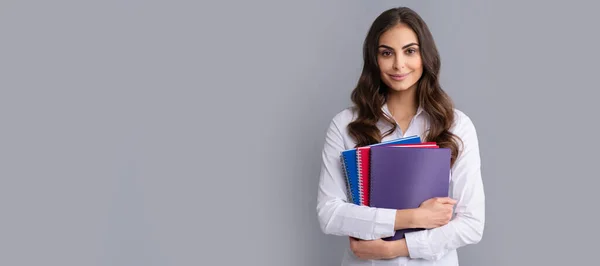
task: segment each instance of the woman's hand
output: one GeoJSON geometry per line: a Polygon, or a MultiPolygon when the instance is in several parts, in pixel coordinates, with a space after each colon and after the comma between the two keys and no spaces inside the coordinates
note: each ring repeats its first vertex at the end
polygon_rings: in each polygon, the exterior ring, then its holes
{"type": "Polygon", "coordinates": [[[423,228],[427,229],[436,228],[444,225],[448,223],[452,217],[453,207],[457,201],[451,198],[445,197],[439,198],[432,198],[425,201],[417,208],[415,222],[417,228],[423,228]]]}
{"type": "Polygon", "coordinates": [[[403,239],[395,241],[385,241],[380,239],[374,240],[362,240],[350,237],[350,245],[351,249],[356,256],[361,259],[367,260],[372,259],[372,260],[391,259],[401,256],[408,256],[408,251],[405,240],[403,239]]]}
{"type": "Polygon", "coordinates": [[[388,259],[392,258],[392,251],[390,247],[387,242],[380,239],[374,240],[363,240],[350,237],[350,247],[353,252],[358,258],[366,260],[371,259],[375,260],[382,259],[388,259]]]}

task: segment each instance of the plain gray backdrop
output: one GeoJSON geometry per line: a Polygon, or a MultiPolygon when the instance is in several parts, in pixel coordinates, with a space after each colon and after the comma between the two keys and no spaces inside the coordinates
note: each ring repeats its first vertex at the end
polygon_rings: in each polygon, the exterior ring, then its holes
{"type": "Polygon", "coordinates": [[[585,1],[151,1],[1,1],[0,8],[0,265],[145,265],[338,265],[348,239],[321,234],[316,217],[316,195],[321,152],[326,128],[332,116],[350,104],[349,96],[361,71],[362,41],[374,18],[388,8],[406,5],[416,10],[430,26],[442,58],[442,87],[452,96],[458,108],[471,117],[479,133],[487,211],[484,237],[480,244],[459,249],[461,265],[590,265],[597,263],[598,211],[598,75],[598,4],[585,1]]]}

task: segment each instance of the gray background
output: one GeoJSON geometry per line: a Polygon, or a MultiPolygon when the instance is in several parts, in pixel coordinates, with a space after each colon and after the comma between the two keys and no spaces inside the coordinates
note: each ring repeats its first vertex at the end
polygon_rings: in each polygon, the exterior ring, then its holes
{"type": "Polygon", "coordinates": [[[0,10],[0,265],[338,265],[347,239],[321,234],[315,212],[320,154],[326,128],[332,116],[350,103],[349,96],[361,70],[361,43],[373,19],[387,8],[405,4],[419,12],[430,26],[442,56],[442,84],[460,108],[472,118],[479,132],[487,201],[487,223],[482,243],[459,250],[462,265],[593,265],[598,238],[597,169],[597,91],[598,34],[592,27],[599,24],[598,4],[570,1],[461,1],[165,1],[1,1],[0,10]]]}

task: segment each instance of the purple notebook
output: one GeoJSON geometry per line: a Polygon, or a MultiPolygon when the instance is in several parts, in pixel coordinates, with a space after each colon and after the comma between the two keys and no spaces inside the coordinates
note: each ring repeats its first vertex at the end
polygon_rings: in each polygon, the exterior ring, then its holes
{"type": "MultiPolygon", "coordinates": [[[[435,197],[447,197],[449,192],[451,151],[447,148],[432,149],[428,148],[406,148],[386,146],[371,147],[371,173],[370,206],[379,208],[400,209],[418,208],[423,201],[435,197]]],[[[397,230],[394,236],[382,239],[388,241],[402,239],[405,233],[422,230],[421,228],[397,230]]]]}

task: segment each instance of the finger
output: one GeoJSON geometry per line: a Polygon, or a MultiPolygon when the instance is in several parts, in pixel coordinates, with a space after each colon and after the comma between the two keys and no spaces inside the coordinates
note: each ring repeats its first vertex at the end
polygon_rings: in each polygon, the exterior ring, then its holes
{"type": "Polygon", "coordinates": [[[445,204],[456,204],[457,202],[456,200],[448,197],[442,197],[444,198],[439,198],[438,197],[437,202],[445,204]]]}

